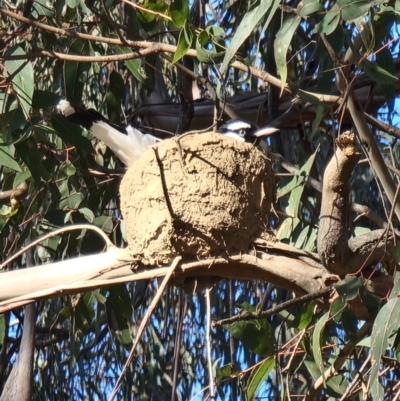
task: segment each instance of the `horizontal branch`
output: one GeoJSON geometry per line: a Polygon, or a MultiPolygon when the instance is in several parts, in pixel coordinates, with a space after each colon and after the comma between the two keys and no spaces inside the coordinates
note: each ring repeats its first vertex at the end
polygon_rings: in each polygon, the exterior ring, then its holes
{"type": "MultiPolygon", "coordinates": [[[[55,27],[29,19],[0,7],[0,13],[31,26],[51,32],[61,36],[77,38],[84,40],[126,47],[126,45],[134,49],[141,49],[134,52],[123,54],[103,56],[86,56],[72,55],[41,49],[30,52],[24,55],[4,56],[0,57],[0,61],[10,60],[33,59],[44,57],[55,58],[61,60],[83,62],[104,62],[123,61],[143,57],[151,54],[164,52],[175,54],[177,46],[159,42],[143,41],[122,40],[118,38],[109,38],[81,33],[67,30],[55,27]]],[[[282,81],[267,72],[238,61],[234,61],[229,65],[233,68],[250,74],[277,87],[282,88],[282,81]]],[[[339,101],[340,96],[318,94],[313,95],[322,102],[329,103],[335,103],[339,101]]],[[[188,49],[186,56],[197,58],[197,51],[193,49],[188,49]]],[[[288,85],[283,85],[283,89],[287,92],[291,93],[288,85]]]]}
{"type": "MultiPolygon", "coordinates": [[[[54,297],[86,291],[92,289],[133,281],[162,277],[167,274],[169,267],[150,268],[146,270],[132,271],[132,264],[125,249],[111,248],[104,253],[88,256],[40,266],[29,268],[29,274],[23,269],[0,274],[0,313],[29,300],[54,297]]],[[[189,277],[213,276],[243,280],[264,280],[298,294],[313,293],[324,288],[326,282],[336,281],[335,276],[330,275],[324,268],[318,268],[311,266],[291,255],[273,254],[273,247],[266,252],[259,252],[255,255],[249,254],[232,256],[228,259],[220,258],[187,262],[183,263],[173,278],[173,284],[180,285],[189,277]]],[[[293,248],[293,254],[299,251],[293,248]]]]}
{"type": "MultiPolygon", "coordinates": [[[[89,41],[96,42],[104,43],[114,45],[126,45],[120,39],[114,38],[108,38],[100,36],[91,35],[63,29],[52,26],[23,17],[23,16],[10,11],[0,7],[0,13],[31,26],[50,32],[54,33],[58,35],[81,39],[89,41]]],[[[153,42],[143,41],[136,41],[126,40],[126,42],[130,47],[135,48],[147,48],[153,42]]]]}
{"type": "Polygon", "coordinates": [[[109,62],[122,61],[140,58],[151,54],[158,53],[161,51],[162,44],[149,42],[152,46],[134,52],[121,54],[116,54],[104,56],[84,56],[72,54],[65,54],[53,51],[44,50],[39,48],[32,52],[20,55],[8,56],[4,56],[0,57],[0,61],[34,59],[43,57],[47,57],[67,61],[72,61],[84,63],[101,62],[109,62]]]}

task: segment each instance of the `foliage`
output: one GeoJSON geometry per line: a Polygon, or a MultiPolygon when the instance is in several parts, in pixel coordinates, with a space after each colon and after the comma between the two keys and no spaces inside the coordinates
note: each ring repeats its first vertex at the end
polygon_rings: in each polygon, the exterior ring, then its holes
{"type": "MultiPolygon", "coordinates": [[[[191,2],[184,0],[147,0],[136,3],[125,0],[38,0],[26,2],[11,0],[0,7],[1,88],[0,103],[2,205],[0,223],[3,261],[35,239],[59,227],[86,222],[101,228],[118,247],[126,246],[117,195],[120,178],[114,173],[120,166],[114,155],[102,144],[91,139],[86,132],[53,111],[60,98],[98,110],[115,123],[131,122],[140,127],[166,130],[162,112],[178,132],[204,127],[195,125],[202,102],[194,102],[193,85],[196,81],[202,97],[225,109],[225,118],[250,115],[262,123],[274,120],[287,110],[293,97],[301,98],[305,108],[281,122],[281,134],[268,140],[275,156],[278,184],[277,219],[271,222],[280,240],[310,252],[315,252],[320,196],[317,186],[333,148],[332,137],[354,123],[342,102],[354,94],[375,130],[374,139],[384,161],[393,169],[399,169],[400,149],[396,141],[400,134],[389,125],[398,123],[394,105],[398,94],[397,38],[399,1],[310,0],[283,2],[279,0],[191,2]],[[335,88],[335,71],[347,69],[348,91],[340,93],[335,88]],[[370,113],[390,126],[377,125],[370,113]],[[181,118],[183,114],[194,118],[186,124],[181,118]],[[292,174],[289,178],[282,173],[287,168],[292,174]],[[345,64],[352,51],[351,66],[345,64]]],[[[400,254],[396,246],[392,263],[378,265],[375,275],[394,275],[394,286],[387,300],[377,294],[359,277],[346,278],[338,287],[338,296],[328,311],[310,301],[261,318],[240,321],[212,328],[211,354],[214,378],[209,377],[206,348],[208,324],[203,294],[188,295],[170,286],[155,311],[128,370],[117,399],[200,399],[214,380],[220,399],[305,399],[356,399],[368,391],[376,400],[397,399],[399,392],[399,354],[398,289],[400,278],[393,273],[400,254]],[[369,311],[373,325],[370,338],[368,325],[355,316],[351,304],[358,296],[369,311]]],[[[38,302],[38,310],[33,399],[65,400],[108,399],[158,284],[154,282],[129,284],[38,302]]],[[[211,294],[212,316],[217,320],[248,311],[270,309],[293,297],[286,290],[264,282],[221,281],[215,286],[211,294]]],[[[369,230],[385,223],[390,213],[390,203],[373,162],[357,166],[351,185],[354,204],[369,206],[375,217],[358,221],[352,231],[369,230]]],[[[36,264],[102,251],[102,242],[92,233],[73,232],[46,240],[34,250],[36,264]]],[[[3,385],[15,360],[21,333],[22,312],[19,308],[0,316],[0,376],[3,385]]],[[[25,266],[24,256],[7,266],[9,270],[25,266]]],[[[369,155],[365,141],[359,145],[369,155]]]]}

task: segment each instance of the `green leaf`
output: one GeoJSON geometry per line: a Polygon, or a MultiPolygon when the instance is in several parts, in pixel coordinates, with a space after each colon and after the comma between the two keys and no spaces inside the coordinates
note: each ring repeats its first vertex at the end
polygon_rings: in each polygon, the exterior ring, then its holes
{"type": "Polygon", "coordinates": [[[127,346],[131,345],[132,339],[130,332],[130,323],[132,318],[133,310],[130,297],[125,285],[120,285],[109,288],[109,294],[106,301],[107,311],[107,318],[109,326],[112,328],[115,334],[122,345],[127,346]]]}
{"type": "MultiPolygon", "coordinates": [[[[327,400],[331,401],[340,399],[342,394],[343,395],[347,388],[347,382],[343,378],[341,374],[337,376],[331,377],[327,383],[327,393],[331,396],[327,400]]],[[[304,361],[304,364],[309,372],[314,381],[320,378],[321,374],[317,366],[311,359],[307,357],[304,361]]]]}
{"type": "Polygon", "coordinates": [[[368,290],[365,286],[361,286],[359,289],[359,296],[362,302],[367,308],[369,313],[372,317],[376,317],[378,313],[382,303],[382,300],[380,296],[368,290]]]}
{"type": "Polygon", "coordinates": [[[16,174],[13,183],[13,188],[16,188],[18,185],[24,181],[28,180],[31,176],[31,172],[27,169],[26,168],[23,172],[19,173],[16,174]]]}
{"type": "Polygon", "coordinates": [[[304,246],[304,250],[308,252],[314,252],[316,251],[317,235],[318,230],[314,227],[311,228],[311,232],[309,235],[306,245],[304,246]]]}
{"type": "MultiPolygon", "coordinates": [[[[74,190],[70,190],[66,184],[62,189],[60,185],[60,191],[64,197],[59,203],[60,208],[66,208],[72,210],[77,210],[84,199],[84,197],[82,193],[78,193],[74,190]]],[[[67,216],[66,221],[65,219],[64,223],[70,222],[69,221],[70,216],[67,216]]]]}
{"type": "Polygon", "coordinates": [[[14,158],[14,152],[8,147],[4,146],[0,147],[0,165],[3,166],[7,167],[12,170],[19,172],[22,172],[21,168],[14,158]]]}
{"type": "Polygon", "coordinates": [[[316,152],[314,152],[303,166],[299,169],[298,175],[294,176],[292,180],[293,180],[296,185],[292,191],[288,201],[288,205],[286,209],[287,216],[298,217],[299,210],[301,198],[306,183],[311,169],[314,162],[316,156],[316,152]]]}
{"type": "Polygon", "coordinates": [[[219,42],[224,36],[224,32],[221,28],[212,26],[207,28],[197,36],[196,42],[197,58],[200,62],[207,64],[208,63],[219,63],[224,56],[224,51],[216,48],[215,42],[219,42]]]}
{"type": "Polygon", "coordinates": [[[364,46],[365,49],[364,54],[369,54],[374,50],[375,46],[375,35],[373,26],[371,22],[372,21],[366,21],[364,17],[359,17],[353,21],[359,32],[361,38],[363,42],[364,46]]]}
{"type": "MultiPolygon", "coordinates": [[[[9,60],[4,63],[5,67],[4,75],[9,78],[11,78],[11,85],[13,90],[27,120],[29,117],[32,105],[32,100],[34,89],[34,71],[31,62],[26,60],[9,60]]],[[[6,56],[10,56],[25,55],[25,52],[19,46],[10,48],[6,53],[6,56]]]]}
{"type": "Polygon", "coordinates": [[[278,231],[276,235],[279,240],[286,239],[291,239],[292,235],[292,233],[295,229],[300,223],[300,220],[297,218],[287,217],[282,223],[279,227],[278,231]]]}
{"type": "MultiPolygon", "coordinates": [[[[400,272],[398,271],[396,271],[393,280],[393,287],[389,296],[389,299],[393,299],[400,296],[400,272]]],[[[396,248],[398,248],[399,242],[398,243],[396,246],[396,248]]]]}
{"type": "Polygon", "coordinates": [[[347,21],[351,21],[366,14],[371,8],[373,3],[369,0],[338,0],[337,3],[340,8],[343,20],[347,21]]]}
{"type": "Polygon", "coordinates": [[[33,14],[37,19],[37,16],[41,16],[42,15],[48,17],[53,17],[55,16],[55,12],[54,7],[51,1],[47,0],[35,0],[33,4],[33,10],[35,10],[37,14],[36,16],[34,12],[33,14]]]}
{"type": "Polygon", "coordinates": [[[292,177],[285,177],[281,180],[278,182],[277,189],[276,197],[278,199],[290,193],[291,192],[300,185],[304,184],[305,180],[305,176],[300,176],[296,175],[292,177]],[[296,177],[296,179],[293,178],[296,177]]]}
{"type": "Polygon", "coordinates": [[[307,238],[309,230],[310,230],[310,226],[306,225],[296,239],[295,245],[294,246],[299,249],[303,249],[303,246],[307,238]]]}
{"type": "Polygon", "coordinates": [[[60,168],[60,177],[71,177],[75,175],[76,174],[76,170],[75,166],[71,163],[72,162],[68,160],[64,162],[63,162],[60,168]]]}
{"type": "MultiPolygon", "coordinates": [[[[386,71],[394,77],[396,73],[394,64],[393,57],[390,50],[386,47],[380,51],[376,55],[376,61],[378,65],[386,71]]],[[[382,87],[383,92],[387,101],[391,101],[395,95],[395,88],[393,84],[386,84],[388,85],[383,84],[382,87]]]]}
{"type": "Polygon", "coordinates": [[[350,307],[346,307],[343,311],[342,316],[342,325],[345,332],[350,341],[354,343],[356,342],[356,340],[358,329],[358,321],[350,307]]]}
{"type": "Polygon", "coordinates": [[[326,33],[324,34],[329,35],[333,32],[334,32],[340,21],[340,9],[337,3],[335,3],[332,7],[325,15],[323,19],[317,24],[316,25],[314,29],[314,33],[326,33]]]}
{"type": "Polygon", "coordinates": [[[67,118],[59,114],[51,116],[51,120],[53,127],[57,133],[57,134],[63,141],[76,147],[81,153],[86,154],[93,152],[93,148],[90,141],[82,135],[83,130],[78,126],[69,121],[67,118]]]}
{"type": "MultiPolygon", "coordinates": [[[[133,59],[129,60],[125,60],[124,63],[126,66],[138,81],[142,83],[145,83],[147,77],[144,68],[142,67],[142,63],[141,59],[133,59]]],[[[115,50],[116,54],[124,54],[131,53],[131,49],[121,46],[115,46],[117,45],[111,47],[115,50]]]]}
{"type": "Polygon", "coordinates": [[[92,291],[92,293],[94,300],[101,304],[105,304],[107,300],[106,297],[105,297],[100,293],[100,289],[95,289],[97,290],[92,291]]]}
{"type": "Polygon", "coordinates": [[[49,181],[52,177],[42,164],[42,155],[38,150],[36,142],[30,137],[28,140],[21,143],[15,145],[17,151],[19,156],[24,162],[31,173],[36,183],[40,185],[43,177],[43,181],[49,181]]]}
{"type": "MultiPolygon", "coordinates": [[[[76,105],[81,105],[83,98],[83,90],[88,77],[88,73],[91,67],[90,63],[70,61],[65,61],[64,66],[64,74],[66,98],[72,103],[76,105]]],[[[75,39],[70,48],[68,54],[86,56],[93,55],[93,53],[90,42],[82,39],[75,39]]]]}
{"type": "Polygon", "coordinates": [[[93,223],[95,216],[93,212],[89,209],[85,207],[77,209],[79,210],[77,211],[82,214],[89,223],[93,223]]]}
{"type": "Polygon", "coordinates": [[[303,101],[304,102],[309,102],[315,105],[317,105],[324,106],[324,105],[314,93],[302,90],[298,90],[297,93],[303,101]]]}
{"type": "Polygon", "coordinates": [[[66,0],[66,4],[69,8],[74,9],[79,5],[80,1],[81,0],[66,0]]]}
{"type": "Polygon", "coordinates": [[[189,9],[188,0],[173,0],[173,1],[170,7],[170,14],[173,22],[177,28],[182,28],[185,26],[189,16],[189,9]]]}
{"type": "Polygon", "coordinates": [[[14,206],[2,205],[0,208],[0,215],[8,219],[17,214],[19,209],[18,206],[14,206]]]}
{"type": "Polygon", "coordinates": [[[258,355],[266,356],[270,356],[274,354],[274,340],[271,328],[265,319],[261,320],[242,321],[223,326],[234,336],[234,337],[242,342],[245,346],[258,355]]]}
{"type": "Polygon", "coordinates": [[[5,333],[6,324],[5,321],[5,314],[1,314],[0,317],[0,346],[2,346],[4,341],[5,333]]]}
{"type": "Polygon", "coordinates": [[[263,384],[275,365],[275,360],[272,358],[268,358],[255,369],[252,372],[248,380],[247,385],[245,389],[246,396],[246,400],[254,400],[256,396],[258,388],[263,384]]]}
{"type": "Polygon", "coordinates": [[[300,16],[305,17],[314,13],[319,12],[322,7],[322,6],[319,1],[320,0],[303,0],[298,4],[297,9],[300,16]]]}
{"type": "Polygon", "coordinates": [[[324,361],[322,355],[323,333],[326,325],[329,320],[329,313],[327,312],[319,319],[317,323],[313,332],[313,337],[312,346],[314,358],[320,372],[320,373],[324,373],[324,361]]]}
{"type": "Polygon", "coordinates": [[[245,13],[228,47],[220,69],[221,76],[223,75],[232,59],[237,53],[239,48],[254,30],[258,23],[268,14],[266,25],[270,21],[276,10],[279,4],[279,1],[273,0],[265,0],[260,2],[253,8],[245,13]]]}
{"type": "Polygon", "coordinates": [[[216,368],[216,381],[217,383],[221,383],[224,379],[229,378],[235,377],[239,372],[237,368],[233,363],[229,363],[229,364],[223,366],[219,368],[216,368]]]}
{"type": "Polygon", "coordinates": [[[301,330],[307,327],[312,322],[314,314],[313,312],[314,310],[314,305],[310,302],[303,304],[299,312],[294,315],[294,319],[292,323],[291,321],[290,327],[294,327],[298,329],[299,330],[301,330]]]}
{"type": "Polygon", "coordinates": [[[309,357],[307,357],[304,362],[305,365],[312,378],[315,380],[317,380],[321,375],[320,371],[316,363],[309,357]]]}
{"type": "Polygon", "coordinates": [[[292,15],[288,15],[279,31],[276,36],[274,43],[274,52],[276,64],[282,83],[282,91],[287,79],[287,52],[293,37],[301,20],[301,16],[292,15]]]}
{"type": "Polygon", "coordinates": [[[113,230],[114,227],[113,222],[113,218],[109,216],[100,216],[96,218],[95,219],[93,223],[95,225],[101,229],[107,234],[111,234],[113,230]]]}
{"type": "MultiPolygon", "coordinates": [[[[142,27],[148,34],[154,32],[155,34],[155,29],[157,26],[157,22],[159,17],[152,13],[148,13],[148,12],[140,10],[135,10],[136,17],[142,27]]],[[[141,5],[145,8],[151,11],[157,12],[161,15],[166,15],[168,10],[168,5],[166,1],[162,0],[157,0],[147,1],[147,0],[141,5]]]]}
{"type": "Polygon", "coordinates": [[[323,117],[324,117],[325,111],[325,107],[322,105],[317,105],[315,109],[316,113],[315,119],[313,120],[312,125],[311,135],[309,139],[312,140],[313,140],[315,134],[319,128],[323,117]]]}
{"type": "Polygon", "coordinates": [[[193,37],[191,36],[192,34],[190,29],[188,29],[188,32],[185,32],[186,28],[182,28],[179,34],[177,48],[174,55],[173,59],[173,63],[175,63],[181,59],[187,52],[190,48],[192,41],[193,37]],[[190,39],[189,41],[187,40],[190,39]]]}
{"type": "Polygon", "coordinates": [[[364,60],[364,61],[361,65],[369,77],[380,84],[393,85],[398,81],[398,78],[387,71],[380,66],[379,66],[377,62],[368,60],[364,60]]]}
{"type": "Polygon", "coordinates": [[[110,75],[109,85],[106,94],[106,98],[107,110],[108,118],[113,122],[117,124],[121,122],[122,103],[125,89],[124,85],[124,81],[121,75],[117,71],[113,70],[110,75]]]}
{"type": "Polygon", "coordinates": [[[346,307],[346,302],[341,299],[342,298],[338,298],[334,300],[330,306],[330,314],[334,322],[339,322],[341,318],[343,312],[346,307]]]}
{"type": "Polygon", "coordinates": [[[342,299],[342,300],[346,302],[354,299],[358,296],[358,292],[359,288],[363,285],[363,280],[364,279],[353,276],[346,276],[342,281],[335,285],[336,290],[342,299]]]}
{"type": "Polygon", "coordinates": [[[398,242],[392,252],[392,256],[396,264],[400,264],[400,242],[398,242]]]}
{"type": "Polygon", "coordinates": [[[370,377],[371,393],[375,400],[383,400],[384,390],[382,386],[379,382],[379,370],[381,357],[385,352],[388,345],[389,337],[399,329],[400,323],[400,297],[391,299],[383,306],[375,320],[372,330],[371,337],[371,373],[370,377]]]}

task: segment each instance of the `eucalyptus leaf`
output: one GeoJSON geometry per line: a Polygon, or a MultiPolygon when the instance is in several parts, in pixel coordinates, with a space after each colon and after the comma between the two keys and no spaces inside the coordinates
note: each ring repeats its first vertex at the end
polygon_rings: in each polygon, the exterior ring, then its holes
{"type": "MultiPolygon", "coordinates": [[[[34,73],[32,65],[29,60],[8,60],[4,62],[5,68],[5,76],[11,79],[11,85],[22,109],[26,119],[28,119],[32,108],[32,101],[34,90],[34,73]]],[[[16,46],[6,51],[6,56],[20,56],[26,54],[20,47],[16,46]]]]}
{"type": "Polygon", "coordinates": [[[301,17],[294,15],[288,15],[285,20],[282,26],[276,36],[274,43],[274,52],[276,65],[281,78],[282,84],[281,93],[283,90],[283,88],[287,81],[287,53],[293,37],[301,21],[301,17]]]}
{"type": "Polygon", "coordinates": [[[256,5],[246,13],[240,23],[234,35],[226,52],[219,72],[223,75],[232,59],[236,54],[239,48],[254,30],[259,22],[267,15],[267,19],[269,22],[279,5],[279,1],[273,0],[265,0],[258,3],[253,3],[256,5]]]}
{"type": "Polygon", "coordinates": [[[366,14],[370,9],[372,7],[372,3],[368,0],[338,0],[337,3],[341,10],[341,14],[342,18],[346,21],[351,21],[366,14]]]}

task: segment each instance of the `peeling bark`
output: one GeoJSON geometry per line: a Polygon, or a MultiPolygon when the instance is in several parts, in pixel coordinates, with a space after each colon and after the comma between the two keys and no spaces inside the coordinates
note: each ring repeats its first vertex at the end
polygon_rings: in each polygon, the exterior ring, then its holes
{"type": "Polygon", "coordinates": [[[355,135],[347,132],[336,139],[337,150],[328,164],[324,174],[321,209],[317,241],[318,247],[318,252],[322,262],[329,271],[338,274],[346,274],[347,270],[344,266],[350,255],[348,243],[349,235],[348,223],[349,217],[350,193],[350,188],[348,183],[354,168],[361,155],[355,151],[355,135]]]}
{"type": "Polygon", "coordinates": [[[355,272],[365,265],[380,262],[393,247],[393,236],[385,237],[385,230],[378,230],[353,238],[349,239],[349,232],[350,190],[349,181],[354,168],[361,156],[355,149],[356,143],[354,134],[347,132],[336,139],[337,150],[326,168],[323,181],[322,200],[317,242],[318,253],[324,266],[329,272],[340,275],[344,275],[355,272]]]}

